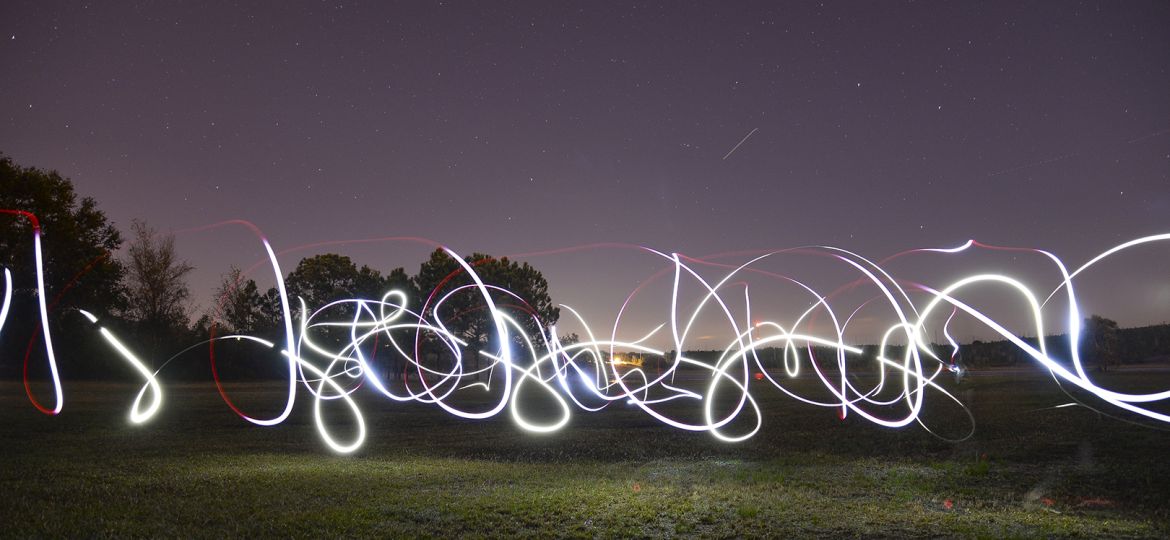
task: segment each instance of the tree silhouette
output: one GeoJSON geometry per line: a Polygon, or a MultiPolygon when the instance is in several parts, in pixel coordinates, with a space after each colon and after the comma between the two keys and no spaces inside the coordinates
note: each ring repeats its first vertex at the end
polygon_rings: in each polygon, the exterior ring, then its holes
{"type": "MultiPolygon", "coordinates": [[[[394,268],[386,276],[364,264],[359,268],[349,257],[329,253],[301,259],[295,269],[284,279],[294,319],[300,316],[300,299],[304,300],[310,314],[333,302],[344,300],[368,300],[371,313],[378,315],[383,312],[374,302],[379,302],[388,291],[395,290],[405,293],[408,302],[417,302],[417,293],[404,268],[394,268]]],[[[364,344],[362,354],[386,375],[395,376],[402,371],[403,360],[386,337],[379,334],[364,344]]],[[[270,288],[265,295],[252,298],[248,302],[258,302],[261,323],[259,327],[277,334],[283,326],[279,294],[275,288],[270,288]]],[[[317,327],[310,334],[315,343],[341,347],[350,341],[348,327],[317,327]]],[[[324,318],[334,321],[350,321],[355,314],[356,302],[343,302],[327,309],[323,314],[324,318]]],[[[414,331],[396,330],[392,337],[405,350],[409,350],[414,331]]]]}
{"type": "MultiPolygon", "coordinates": [[[[477,372],[480,365],[480,351],[493,352],[503,344],[492,342],[497,333],[495,323],[479,289],[475,287],[467,287],[474,283],[469,274],[444,250],[436,249],[414,277],[414,284],[423,297],[424,316],[433,321],[440,321],[452,332],[467,343],[467,353],[462,357],[472,361],[477,372]],[[444,298],[443,302],[435,314],[436,304],[444,298]]],[[[546,328],[556,323],[559,317],[559,308],[555,307],[548,293],[548,285],[543,275],[528,263],[518,263],[505,257],[498,259],[486,254],[476,253],[465,258],[485,285],[498,287],[505,290],[489,289],[489,293],[497,309],[512,317],[535,342],[538,347],[542,345],[541,336],[546,328]]],[[[513,345],[520,345],[523,339],[514,331],[509,330],[513,345]]]]}
{"type": "Polygon", "coordinates": [[[1105,371],[1120,362],[1120,334],[1117,322],[1097,315],[1092,315],[1083,322],[1082,346],[1083,360],[1089,365],[1095,365],[1098,371],[1105,371]]]}
{"type": "MultiPolygon", "coordinates": [[[[72,340],[86,339],[92,333],[73,331],[89,325],[78,317],[71,315],[77,307],[100,313],[106,310],[117,310],[125,305],[121,281],[124,267],[112,254],[122,245],[122,236],[99,209],[93,198],[77,196],[72,182],[55,172],[20,166],[0,153],[0,209],[21,210],[35,214],[41,226],[46,301],[50,308],[50,324],[61,351],[75,350],[72,340]]],[[[12,273],[13,291],[9,316],[0,339],[0,358],[12,359],[22,357],[31,337],[38,335],[37,292],[32,222],[15,214],[0,215],[0,267],[7,268],[12,273]]],[[[93,360],[86,358],[84,364],[69,366],[94,375],[102,370],[93,360]]],[[[18,362],[4,362],[6,368],[20,366],[18,362]]],[[[74,356],[65,352],[62,359],[67,361],[74,356]]]]}
{"type": "Polygon", "coordinates": [[[222,330],[227,330],[234,333],[251,335],[270,328],[265,328],[264,298],[259,291],[256,282],[251,279],[244,280],[240,269],[234,266],[223,277],[213,299],[212,319],[215,323],[223,326],[222,330]]]}
{"type": "Polygon", "coordinates": [[[173,234],[161,235],[143,221],[134,220],[131,225],[133,236],[128,250],[126,279],[128,303],[125,312],[126,318],[135,324],[141,337],[145,338],[152,363],[164,350],[163,343],[174,342],[175,337],[185,333],[188,328],[188,310],[187,303],[190,294],[186,282],[187,276],[195,268],[177,256],[173,234]]]}

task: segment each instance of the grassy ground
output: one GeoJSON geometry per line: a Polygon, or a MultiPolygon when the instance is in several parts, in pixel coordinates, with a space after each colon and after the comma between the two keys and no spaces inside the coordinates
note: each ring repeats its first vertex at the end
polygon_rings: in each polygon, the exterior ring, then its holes
{"type": "MultiPolygon", "coordinates": [[[[624,404],[596,414],[576,414],[567,429],[547,437],[521,432],[507,416],[483,422],[463,421],[429,406],[365,399],[362,406],[372,427],[366,445],[354,456],[335,456],[317,438],[305,400],[289,423],[273,428],[256,428],[235,417],[209,385],[168,384],[164,416],[145,426],[128,426],[126,412],[137,388],[118,384],[68,383],[65,414],[53,419],[34,412],[18,383],[0,383],[0,536],[399,536],[768,537],[1167,537],[1170,531],[1170,432],[1141,427],[1077,407],[1045,409],[1068,401],[1047,377],[1031,372],[976,374],[954,390],[970,406],[978,422],[976,435],[963,443],[944,442],[917,426],[894,431],[797,403],[776,391],[759,391],[766,417],[762,431],[747,443],[725,444],[705,435],[671,430],[624,404]]],[[[280,385],[243,385],[233,394],[244,403],[281,403],[280,385]]],[[[1135,387],[1168,381],[1170,373],[1117,373],[1107,375],[1115,385],[1135,387]]],[[[961,415],[935,400],[930,426],[956,432],[961,415]]]]}

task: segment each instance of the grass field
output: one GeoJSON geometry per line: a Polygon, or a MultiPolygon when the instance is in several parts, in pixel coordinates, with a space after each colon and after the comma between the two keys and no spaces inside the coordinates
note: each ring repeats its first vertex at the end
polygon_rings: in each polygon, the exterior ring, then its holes
{"type": "MultiPolygon", "coordinates": [[[[353,456],[336,456],[318,440],[305,399],[287,424],[271,428],[254,427],[235,416],[208,384],[168,384],[163,416],[144,426],[130,426],[125,418],[137,387],[102,383],[66,383],[66,411],[57,418],[42,416],[28,403],[18,382],[0,383],[1,535],[9,537],[178,536],[387,536],[774,537],[1167,537],[1170,527],[1170,432],[1134,425],[1079,407],[1050,409],[1068,401],[1047,377],[1035,371],[975,374],[954,389],[976,415],[977,432],[961,444],[938,439],[917,426],[895,431],[798,403],[776,391],[759,391],[765,415],[763,430],[747,443],[731,444],[662,426],[625,404],[594,414],[577,413],[565,431],[545,436],[523,433],[507,416],[477,423],[452,417],[434,407],[370,398],[361,400],[371,429],[365,446],[353,456]]],[[[278,406],[283,398],[280,384],[238,385],[233,395],[248,406],[278,406]]],[[[1114,372],[1105,379],[1119,387],[1166,387],[1170,372],[1114,372]]],[[[945,432],[963,417],[938,402],[929,424],[945,432]]]]}

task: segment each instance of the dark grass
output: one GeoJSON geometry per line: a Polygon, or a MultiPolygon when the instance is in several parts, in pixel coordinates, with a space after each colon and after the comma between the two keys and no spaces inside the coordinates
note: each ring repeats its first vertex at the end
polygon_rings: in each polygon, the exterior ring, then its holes
{"type": "MultiPolygon", "coordinates": [[[[12,537],[177,536],[522,536],[647,537],[689,535],[716,537],[1167,537],[1170,530],[1170,432],[1138,426],[1079,407],[1049,409],[1068,400],[1048,377],[1035,371],[975,373],[961,385],[947,384],[970,405],[978,423],[975,436],[959,444],[937,439],[922,428],[884,429],[853,417],[839,421],[835,411],[802,405],[774,390],[758,391],[766,417],[760,434],[745,443],[726,444],[708,435],[672,430],[625,404],[592,414],[577,413],[567,428],[553,435],[531,435],[517,428],[508,415],[479,423],[454,418],[431,406],[397,403],[367,395],[361,401],[371,429],[366,445],[353,456],[336,456],[318,439],[306,399],[287,424],[272,428],[253,427],[236,417],[208,384],[168,384],[163,416],[145,426],[129,426],[126,412],[138,388],[121,384],[66,383],[66,412],[55,419],[38,414],[28,403],[18,383],[0,383],[1,535],[12,537]]],[[[234,396],[252,406],[280,404],[283,390],[279,384],[237,385],[234,396]]],[[[1170,379],[1168,372],[1107,373],[1105,380],[1118,387],[1156,387],[1170,379]]],[[[948,434],[961,433],[960,412],[934,397],[928,425],[948,434]]],[[[792,388],[811,391],[814,382],[801,379],[792,388]]]]}

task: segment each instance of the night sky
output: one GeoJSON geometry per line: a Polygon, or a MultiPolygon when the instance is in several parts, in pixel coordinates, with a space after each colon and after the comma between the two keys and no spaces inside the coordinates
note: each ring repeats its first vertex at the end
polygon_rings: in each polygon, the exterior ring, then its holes
{"type": "MultiPolygon", "coordinates": [[[[135,216],[177,234],[180,250],[198,269],[191,286],[197,299],[207,298],[228,265],[249,266],[261,253],[242,229],[190,230],[227,219],[246,218],[261,227],[279,250],[324,241],[396,236],[428,237],[464,253],[521,254],[601,242],[637,244],[694,255],[817,244],[837,245],[877,259],[911,248],[956,246],[967,240],[1049,249],[1073,266],[1124,240],[1170,231],[1170,2],[791,3],[403,3],[72,3],[5,1],[0,7],[0,150],[22,165],[59,169],[124,229],[135,216]]],[[[554,300],[579,306],[605,328],[627,292],[662,263],[628,250],[599,248],[527,258],[549,277],[554,300]]],[[[1122,258],[1085,280],[1085,307],[1129,326],[1170,320],[1170,244],[1122,258]]],[[[417,269],[427,247],[391,242],[320,247],[284,255],[287,272],[302,255],[338,250],[379,268],[417,269]]],[[[894,268],[921,282],[963,273],[927,257],[894,268]]],[[[1013,257],[973,261],[1012,272],[1013,257]]],[[[1034,283],[1046,292],[1060,280],[1050,271],[1034,283]]]]}

